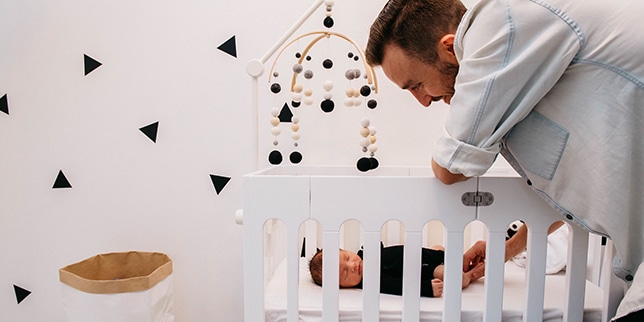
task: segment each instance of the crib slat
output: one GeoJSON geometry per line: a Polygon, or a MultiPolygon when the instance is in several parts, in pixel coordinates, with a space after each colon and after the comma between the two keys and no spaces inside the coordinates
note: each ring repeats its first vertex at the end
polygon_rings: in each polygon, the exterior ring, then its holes
{"type": "Polygon", "coordinates": [[[462,274],[463,258],[464,236],[462,227],[456,227],[452,228],[449,224],[446,224],[447,236],[446,234],[444,281],[444,296],[443,321],[461,321],[462,292],[462,274]]]}
{"type": "Polygon", "coordinates": [[[420,232],[409,231],[405,235],[404,259],[403,272],[403,304],[402,321],[419,321],[420,307],[420,273],[422,248],[422,236],[420,232]]]}
{"type": "Polygon", "coordinates": [[[291,224],[287,227],[287,242],[286,246],[287,270],[287,322],[297,322],[299,313],[298,301],[299,297],[299,251],[298,253],[299,245],[299,225],[291,224]]]}
{"type": "Polygon", "coordinates": [[[363,271],[363,321],[379,321],[380,299],[380,262],[381,258],[380,247],[380,234],[379,230],[374,232],[365,232],[363,271]]]}
{"type": "Polygon", "coordinates": [[[583,316],[584,302],[585,298],[580,294],[585,294],[588,245],[588,234],[581,228],[575,225],[570,225],[570,232],[568,246],[568,257],[566,269],[567,270],[566,279],[566,301],[564,307],[564,321],[583,321],[583,316]]]}
{"type": "Polygon", "coordinates": [[[484,310],[484,322],[502,321],[503,297],[504,271],[505,247],[505,231],[493,231],[493,227],[489,227],[490,231],[487,244],[486,255],[485,290],[486,305],[484,310]]]}
{"type": "Polygon", "coordinates": [[[339,235],[338,231],[325,231],[323,233],[323,292],[322,315],[323,321],[338,321],[339,315],[339,235]]]}
{"type": "Polygon", "coordinates": [[[529,322],[542,322],[545,285],[545,274],[547,243],[547,231],[535,231],[535,227],[531,227],[528,223],[528,243],[526,277],[526,304],[524,314],[524,321],[529,322]]]}

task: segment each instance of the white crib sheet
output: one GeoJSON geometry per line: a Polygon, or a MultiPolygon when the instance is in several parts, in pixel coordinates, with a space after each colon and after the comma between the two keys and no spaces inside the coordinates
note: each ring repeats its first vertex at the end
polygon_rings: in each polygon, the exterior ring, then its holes
{"type": "MultiPolygon", "coordinates": [[[[525,270],[508,261],[505,267],[505,276],[503,321],[521,321],[524,304],[524,283],[525,270]]],[[[313,283],[308,272],[308,264],[305,259],[301,257],[299,276],[299,295],[300,321],[321,321],[322,288],[313,283]]],[[[286,321],[286,259],[278,267],[266,287],[265,294],[265,311],[266,321],[286,321]]],[[[565,271],[555,275],[548,275],[546,279],[546,291],[543,321],[562,321],[563,317],[562,307],[564,300],[565,271]]],[[[484,285],[482,279],[473,283],[463,291],[462,304],[462,321],[482,321],[484,285]]],[[[362,321],[362,290],[356,289],[340,289],[339,321],[362,321]]],[[[603,290],[594,284],[587,281],[586,286],[584,321],[601,321],[603,290]]],[[[401,321],[402,303],[402,297],[384,294],[380,295],[380,321],[401,321]]],[[[441,321],[443,298],[421,298],[421,310],[420,315],[421,321],[441,321]]]]}

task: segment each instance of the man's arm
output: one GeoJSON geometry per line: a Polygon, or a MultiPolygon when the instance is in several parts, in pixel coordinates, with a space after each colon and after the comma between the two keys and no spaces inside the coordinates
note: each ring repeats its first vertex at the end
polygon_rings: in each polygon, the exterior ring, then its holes
{"type": "Polygon", "coordinates": [[[444,168],[439,165],[432,158],[431,162],[433,171],[435,176],[443,183],[449,185],[458,182],[466,181],[470,177],[467,177],[462,174],[455,174],[444,168]]]}

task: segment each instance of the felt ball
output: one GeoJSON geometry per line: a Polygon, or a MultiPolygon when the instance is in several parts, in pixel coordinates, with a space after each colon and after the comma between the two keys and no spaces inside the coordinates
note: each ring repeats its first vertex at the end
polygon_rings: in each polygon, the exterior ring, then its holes
{"type": "MultiPolygon", "coordinates": [[[[360,91],[358,89],[354,89],[353,92],[353,97],[356,98],[360,97],[360,91]]],[[[359,105],[358,103],[357,105],[359,105]]]]}
{"type": "Polygon", "coordinates": [[[333,89],[333,85],[334,86],[332,81],[328,80],[323,83],[323,87],[326,91],[330,91],[333,89]]]}
{"type": "Polygon", "coordinates": [[[375,153],[378,149],[377,145],[373,144],[370,144],[368,148],[369,152],[374,153],[375,153]]]}
{"type": "Polygon", "coordinates": [[[368,147],[370,145],[370,141],[369,138],[365,137],[361,137],[359,141],[359,145],[364,148],[364,147],[368,147]]]}
{"type": "Polygon", "coordinates": [[[309,96],[310,97],[305,97],[304,102],[305,105],[312,105],[313,103],[313,98],[309,96]]]}
{"type": "Polygon", "coordinates": [[[355,71],[354,69],[350,69],[345,72],[345,78],[348,78],[346,79],[351,80],[355,79],[355,71]]]}
{"type": "Polygon", "coordinates": [[[293,68],[293,72],[298,73],[298,74],[302,72],[303,70],[303,66],[301,64],[297,63],[295,64],[294,64],[293,68]]]}
{"type": "Polygon", "coordinates": [[[365,152],[365,154],[368,150],[368,148],[366,147],[362,147],[362,152],[365,152]]]}
{"type": "Polygon", "coordinates": [[[291,163],[296,164],[300,163],[302,160],[302,154],[300,153],[301,152],[295,151],[290,154],[289,158],[291,162],[291,163]]]}
{"type": "Polygon", "coordinates": [[[295,132],[299,131],[299,124],[291,124],[291,129],[294,133],[295,132]]]}
{"type": "Polygon", "coordinates": [[[304,95],[307,97],[312,96],[313,91],[311,90],[313,89],[308,88],[304,90],[304,95]]]}
{"type": "Polygon", "coordinates": [[[334,23],[334,21],[332,17],[330,16],[326,16],[323,22],[323,24],[326,28],[330,28],[333,27],[334,23]]]}
{"type": "Polygon", "coordinates": [[[377,132],[377,128],[373,126],[371,126],[369,127],[370,133],[371,135],[375,135],[377,132]]]}
{"type": "Polygon", "coordinates": [[[299,116],[294,116],[296,115],[292,116],[291,121],[294,124],[298,124],[300,120],[299,116]]]}
{"type": "Polygon", "coordinates": [[[350,97],[348,97],[344,99],[344,105],[348,107],[352,107],[354,102],[352,98],[350,97]]]}
{"type": "Polygon", "coordinates": [[[276,126],[271,129],[271,132],[273,136],[277,136],[281,134],[281,128],[278,126],[276,126]]]}
{"type": "Polygon", "coordinates": [[[374,99],[370,99],[367,103],[367,107],[371,109],[375,109],[377,106],[377,101],[374,99]]]}
{"type": "Polygon", "coordinates": [[[353,106],[360,106],[362,104],[362,100],[359,98],[353,98],[353,106]]]}
{"type": "Polygon", "coordinates": [[[313,71],[309,70],[306,70],[304,73],[304,77],[307,79],[309,79],[313,78],[313,71]]]}
{"type": "Polygon", "coordinates": [[[351,87],[348,87],[345,91],[346,96],[349,97],[353,97],[354,95],[354,93],[355,89],[351,87]]]}
{"type": "Polygon", "coordinates": [[[298,99],[298,101],[293,100],[291,103],[292,107],[294,108],[298,108],[301,104],[301,103],[298,99]]]}
{"type": "Polygon", "coordinates": [[[279,144],[278,140],[274,140],[273,143],[274,146],[277,146],[279,144]]]}
{"type": "Polygon", "coordinates": [[[300,52],[296,52],[295,55],[296,58],[300,58],[301,57],[301,53],[300,52]]]}
{"type": "Polygon", "coordinates": [[[326,10],[325,16],[328,17],[332,16],[332,7],[330,11],[328,6],[327,8],[327,12],[326,10]]]}
{"type": "Polygon", "coordinates": [[[292,139],[296,141],[300,139],[300,134],[295,132],[291,134],[292,139]]]}
{"type": "Polygon", "coordinates": [[[359,60],[359,56],[356,55],[353,57],[354,61],[358,61],[359,60]]]}
{"type": "Polygon", "coordinates": [[[333,66],[333,61],[330,59],[325,59],[322,64],[325,69],[331,69],[333,66]]]}
{"type": "Polygon", "coordinates": [[[292,95],[291,96],[293,101],[300,102],[302,99],[302,95],[299,93],[292,93],[292,95]]]}
{"type": "Polygon", "coordinates": [[[366,127],[362,127],[360,131],[360,135],[363,137],[368,137],[370,134],[370,130],[366,127]]]}
{"type": "Polygon", "coordinates": [[[352,52],[348,52],[347,56],[350,58],[353,58],[354,54],[352,52]]]}
{"type": "Polygon", "coordinates": [[[360,89],[360,94],[365,97],[370,95],[371,94],[371,90],[370,86],[366,85],[363,85],[360,89]]]}
{"type": "Polygon", "coordinates": [[[331,8],[334,4],[334,0],[325,0],[324,2],[325,6],[329,7],[330,6],[331,8]]]}
{"type": "Polygon", "coordinates": [[[361,72],[360,69],[354,69],[355,77],[355,78],[359,78],[361,76],[361,72]]]}
{"type": "Polygon", "coordinates": [[[335,106],[335,105],[333,101],[329,99],[326,99],[321,102],[320,106],[323,112],[329,113],[333,111],[335,106]]]}
{"type": "Polygon", "coordinates": [[[329,92],[325,92],[323,95],[323,98],[326,99],[332,99],[332,92],[328,91],[329,92]]]}
{"type": "Polygon", "coordinates": [[[361,123],[360,123],[362,127],[366,128],[369,127],[370,123],[370,120],[367,118],[365,117],[361,119],[361,123]]]}
{"type": "Polygon", "coordinates": [[[333,8],[332,5],[327,5],[326,7],[326,11],[329,12],[331,12],[333,8]]]}
{"type": "Polygon", "coordinates": [[[310,61],[312,59],[310,55],[307,55],[305,59],[308,61],[310,61]]]}
{"type": "Polygon", "coordinates": [[[273,152],[270,152],[268,159],[271,164],[276,165],[280,164],[282,161],[282,155],[279,151],[275,150],[271,151],[273,152]]]}
{"type": "Polygon", "coordinates": [[[369,137],[371,145],[372,144],[374,144],[377,140],[376,136],[374,135],[370,135],[369,137]]]}
{"type": "Polygon", "coordinates": [[[371,169],[372,169],[372,163],[370,159],[366,157],[363,157],[359,159],[357,163],[357,169],[362,172],[365,172],[371,169]]]}
{"type": "Polygon", "coordinates": [[[303,87],[301,84],[295,84],[293,87],[294,92],[299,93],[302,91],[303,87]]]}
{"type": "MultiPolygon", "coordinates": [[[[294,144],[294,147],[298,147],[299,146],[297,142],[294,142],[293,146],[294,144]]],[[[299,136],[298,137],[299,139],[299,136]]]]}
{"type": "Polygon", "coordinates": [[[273,107],[271,110],[271,115],[275,117],[277,117],[280,113],[280,109],[277,107],[273,107]]]}
{"type": "Polygon", "coordinates": [[[281,87],[280,84],[276,83],[273,83],[270,88],[271,92],[275,93],[276,94],[280,92],[281,91],[281,87]]]}
{"type": "Polygon", "coordinates": [[[371,168],[372,170],[378,168],[379,164],[378,160],[374,157],[370,157],[372,158],[369,158],[371,164],[371,168]]]}
{"type": "Polygon", "coordinates": [[[273,77],[278,77],[279,75],[280,74],[276,71],[274,72],[273,73],[273,77]]]}
{"type": "Polygon", "coordinates": [[[280,119],[277,117],[272,117],[270,121],[271,125],[274,126],[274,127],[279,125],[280,123],[280,119]]]}

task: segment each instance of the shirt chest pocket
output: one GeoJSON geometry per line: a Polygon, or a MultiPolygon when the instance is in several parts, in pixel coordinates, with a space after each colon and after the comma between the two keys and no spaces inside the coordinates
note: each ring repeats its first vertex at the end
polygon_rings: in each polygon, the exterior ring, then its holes
{"type": "Polygon", "coordinates": [[[547,180],[552,180],[562,157],[568,140],[569,134],[567,130],[538,112],[533,110],[526,118],[514,126],[511,131],[507,134],[504,140],[506,148],[518,162],[523,169],[547,180]]]}

